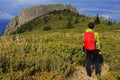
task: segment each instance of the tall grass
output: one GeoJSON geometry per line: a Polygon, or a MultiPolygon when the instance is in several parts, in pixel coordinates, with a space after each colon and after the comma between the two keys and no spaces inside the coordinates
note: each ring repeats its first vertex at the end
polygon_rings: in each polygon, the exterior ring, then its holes
{"type": "MultiPolygon", "coordinates": [[[[36,22],[36,27],[29,31],[23,32],[25,33],[11,35],[5,36],[0,37],[0,79],[7,80],[33,80],[37,79],[46,80],[44,79],[53,80],[51,79],[61,80],[70,76],[75,73],[76,67],[77,66],[82,66],[85,60],[85,56],[81,54],[83,45],[82,43],[84,30],[87,28],[88,20],[85,16],[81,15],[80,14],[79,19],[80,23],[72,24],[74,27],[69,29],[65,29],[65,28],[67,24],[67,18],[62,17],[65,15],[61,15],[61,19],[60,20],[58,16],[56,20],[56,17],[48,20],[48,23],[44,24],[42,23],[38,24],[39,20],[39,18],[38,17],[38,22],[36,22]],[[46,26],[49,25],[52,27],[52,30],[47,31],[43,31],[41,27],[46,26]],[[81,21],[84,19],[86,21],[81,21]]],[[[120,32],[118,32],[114,31],[120,29],[120,26],[117,24],[107,25],[106,23],[102,23],[98,25],[97,25],[95,29],[95,31],[99,32],[100,33],[101,43],[102,45],[101,50],[103,54],[105,63],[109,64],[110,68],[110,71],[108,75],[103,76],[99,77],[100,80],[113,79],[119,79],[120,77],[118,73],[120,73],[120,63],[119,65],[120,57],[120,49],[119,51],[120,44],[119,46],[120,40],[120,32]]],[[[77,17],[73,17],[73,19],[72,23],[74,23],[75,18],[77,17]]],[[[42,19],[41,17],[40,20],[42,19]]]]}

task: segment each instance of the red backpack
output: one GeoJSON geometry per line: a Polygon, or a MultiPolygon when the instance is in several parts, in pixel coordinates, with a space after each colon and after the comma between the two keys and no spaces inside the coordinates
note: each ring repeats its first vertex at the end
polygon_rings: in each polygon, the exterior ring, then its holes
{"type": "Polygon", "coordinates": [[[85,49],[88,50],[93,51],[91,50],[95,50],[96,46],[95,45],[94,33],[92,32],[85,32],[84,35],[84,41],[83,41],[85,49]]]}

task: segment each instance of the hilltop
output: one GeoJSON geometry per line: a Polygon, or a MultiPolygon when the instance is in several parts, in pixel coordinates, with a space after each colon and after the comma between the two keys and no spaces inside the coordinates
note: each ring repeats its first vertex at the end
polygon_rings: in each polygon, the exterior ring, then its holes
{"type": "Polygon", "coordinates": [[[16,31],[17,27],[18,29],[22,24],[26,24],[25,23],[30,21],[38,17],[43,16],[47,14],[49,14],[49,12],[61,10],[67,9],[73,12],[77,13],[79,12],[75,9],[77,8],[75,8],[70,5],[65,5],[65,6],[62,4],[49,4],[51,5],[47,5],[33,6],[35,7],[28,8],[21,10],[19,15],[14,17],[10,22],[7,27],[4,34],[6,35],[10,34],[15,31],[16,31]]]}
{"type": "Polygon", "coordinates": [[[104,62],[102,66],[102,75],[100,76],[95,76],[94,73],[91,79],[89,79],[86,75],[84,64],[85,60],[85,55],[81,55],[82,47],[83,34],[87,26],[87,24],[92,21],[94,21],[94,18],[89,16],[89,17],[82,14],[79,14],[75,12],[68,9],[64,9],[64,10],[53,11],[48,14],[41,16],[35,18],[23,24],[9,35],[5,35],[0,37],[0,49],[0,56],[1,54],[0,61],[0,79],[7,80],[60,80],[111,80],[119,80],[120,78],[120,63],[119,65],[120,57],[119,51],[120,44],[119,46],[120,41],[119,34],[120,32],[115,30],[120,30],[120,25],[118,24],[113,23],[107,24],[109,23],[102,19],[100,24],[95,25],[95,31],[97,31],[100,35],[102,48],[101,46],[102,55],[103,53],[104,62]]]}

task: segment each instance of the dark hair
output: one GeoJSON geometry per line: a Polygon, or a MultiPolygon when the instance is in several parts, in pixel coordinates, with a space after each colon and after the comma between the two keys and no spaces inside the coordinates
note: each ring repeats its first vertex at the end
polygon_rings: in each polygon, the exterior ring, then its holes
{"type": "Polygon", "coordinates": [[[90,22],[88,25],[88,26],[90,29],[94,29],[94,23],[90,22]]]}

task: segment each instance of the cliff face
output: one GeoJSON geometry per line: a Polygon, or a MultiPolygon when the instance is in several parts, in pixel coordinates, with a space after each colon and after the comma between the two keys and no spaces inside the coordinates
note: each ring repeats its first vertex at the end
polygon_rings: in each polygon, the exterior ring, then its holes
{"type": "Polygon", "coordinates": [[[72,7],[71,5],[67,5],[65,6],[62,4],[53,4],[49,5],[43,5],[37,6],[30,8],[28,8],[21,10],[19,16],[14,17],[7,26],[6,31],[5,29],[4,35],[8,35],[14,32],[15,31],[17,31],[15,30],[23,24],[25,24],[25,23],[30,21],[38,17],[49,13],[50,12],[57,10],[61,10],[68,9],[71,11],[76,12],[74,13],[78,13],[79,12],[75,9],[77,8],[72,7]]]}
{"type": "Polygon", "coordinates": [[[18,26],[19,28],[20,24],[18,24],[19,20],[19,17],[17,16],[15,16],[9,23],[7,26],[6,31],[5,29],[4,35],[6,35],[14,32],[17,28],[18,26]]]}

